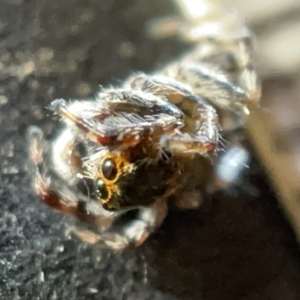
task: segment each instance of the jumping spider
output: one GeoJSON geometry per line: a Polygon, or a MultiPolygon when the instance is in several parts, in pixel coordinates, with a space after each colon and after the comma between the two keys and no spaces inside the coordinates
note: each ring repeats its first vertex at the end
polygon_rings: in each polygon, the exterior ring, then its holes
{"type": "Polygon", "coordinates": [[[247,35],[233,39],[205,39],[195,49],[150,75],[138,73],[125,80],[124,84],[117,88],[101,89],[94,99],[76,101],[54,100],[49,107],[61,120],[61,126],[56,137],[50,141],[45,140],[43,132],[38,127],[30,127],[28,131],[29,152],[34,190],[46,204],[65,213],[74,215],[81,220],[95,224],[99,229],[95,240],[102,240],[111,247],[121,249],[130,244],[139,245],[154,231],[160,226],[166,216],[169,205],[185,209],[198,207],[201,201],[201,196],[211,181],[211,166],[219,146],[221,127],[227,126],[229,120],[243,120],[243,115],[259,101],[259,86],[252,64],[251,37],[247,35]]]}

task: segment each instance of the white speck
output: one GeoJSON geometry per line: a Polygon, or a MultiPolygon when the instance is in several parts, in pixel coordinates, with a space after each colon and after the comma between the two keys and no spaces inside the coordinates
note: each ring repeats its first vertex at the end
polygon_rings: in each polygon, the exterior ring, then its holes
{"type": "Polygon", "coordinates": [[[124,137],[124,135],[125,134],[121,133],[117,136],[117,141],[122,141],[124,137]]]}
{"type": "Polygon", "coordinates": [[[83,97],[84,96],[89,95],[87,94],[91,93],[91,88],[89,84],[83,82],[79,84],[78,84],[76,88],[76,94],[83,97]]]}
{"type": "Polygon", "coordinates": [[[132,43],[126,41],[126,42],[121,43],[120,47],[119,48],[119,55],[122,57],[126,57],[124,58],[131,57],[135,54],[135,49],[132,43]]]}
{"type": "Polygon", "coordinates": [[[95,294],[98,293],[98,289],[92,287],[88,288],[88,289],[91,294],[95,294]]]}
{"type": "Polygon", "coordinates": [[[61,246],[58,246],[54,249],[56,250],[54,251],[59,253],[64,251],[64,246],[63,245],[59,245],[61,246]]]}
{"type": "Polygon", "coordinates": [[[124,133],[126,134],[131,132],[132,129],[130,128],[126,128],[128,129],[125,129],[124,133]]]}
{"type": "Polygon", "coordinates": [[[3,174],[7,174],[12,175],[17,174],[19,173],[19,169],[15,166],[10,166],[8,167],[3,167],[1,170],[1,171],[3,174]]]}
{"type": "Polygon", "coordinates": [[[140,136],[139,135],[135,135],[134,139],[137,140],[141,139],[140,138],[140,136]]]}
{"type": "Polygon", "coordinates": [[[36,52],[38,53],[36,53],[41,61],[48,61],[52,59],[53,59],[54,55],[54,51],[52,49],[48,48],[41,48],[36,52]]]}
{"type": "Polygon", "coordinates": [[[40,282],[44,282],[44,273],[42,270],[39,274],[39,276],[40,282]]]}
{"type": "Polygon", "coordinates": [[[8,98],[6,96],[2,95],[0,95],[0,106],[3,105],[7,104],[8,102],[8,98]]]}

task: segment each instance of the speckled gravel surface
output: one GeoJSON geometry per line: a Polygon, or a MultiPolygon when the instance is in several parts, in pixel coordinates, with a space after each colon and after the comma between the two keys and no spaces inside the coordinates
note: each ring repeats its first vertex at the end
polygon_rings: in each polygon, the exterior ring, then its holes
{"type": "Polygon", "coordinates": [[[151,70],[180,52],[185,46],[175,40],[155,41],[148,38],[144,30],[145,21],[169,11],[169,7],[163,1],[129,0],[84,0],[64,1],[2,0],[0,13],[0,233],[0,299],[148,299],[270,299],[291,300],[300,298],[299,282],[300,274],[297,247],[293,235],[281,216],[272,193],[264,180],[265,176],[257,163],[253,162],[245,183],[229,193],[219,193],[205,203],[202,209],[192,212],[172,212],[158,233],[138,249],[130,249],[121,254],[113,252],[98,245],[85,245],[72,234],[70,229],[79,224],[74,219],[51,210],[31,194],[29,186],[30,175],[25,172],[26,150],[24,134],[29,123],[41,126],[46,133],[50,134],[55,126],[44,107],[55,98],[82,98],[90,96],[97,90],[98,84],[116,83],[134,70],[151,70]]]}

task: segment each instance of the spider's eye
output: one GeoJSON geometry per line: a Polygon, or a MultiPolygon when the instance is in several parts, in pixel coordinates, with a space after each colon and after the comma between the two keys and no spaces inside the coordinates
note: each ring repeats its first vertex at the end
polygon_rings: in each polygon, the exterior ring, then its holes
{"type": "Polygon", "coordinates": [[[108,199],[109,195],[109,193],[104,183],[101,179],[97,179],[95,182],[95,187],[101,198],[101,199],[105,200],[108,199]]]}
{"type": "Polygon", "coordinates": [[[105,178],[109,180],[114,180],[116,177],[118,173],[117,167],[114,161],[110,158],[106,159],[105,159],[103,163],[101,169],[102,167],[102,173],[105,178]]]}

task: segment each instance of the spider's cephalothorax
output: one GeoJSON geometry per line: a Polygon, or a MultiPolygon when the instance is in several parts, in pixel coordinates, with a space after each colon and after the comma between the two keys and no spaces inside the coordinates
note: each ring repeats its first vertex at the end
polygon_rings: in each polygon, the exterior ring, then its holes
{"type": "MultiPolygon", "coordinates": [[[[149,205],[153,203],[157,197],[163,194],[166,190],[168,186],[166,182],[169,179],[177,172],[178,163],[161,159],[148,159],[143,152],[143,157],[135,156],[137,157],[131,157],[129,151],[119,152],[112,151],[108,152],[101,151],[91,156],[85,164],[88,176],[94,181],[95,195],[96,199],[101,202],[104,208],[111,211],[117,211],[124,208],[137,207],[141,205],[149,205]]],[[[139,153],[136,145],[135,149],[129,149],[135,155],[139,153]]]]}
{"type": "Polygon", "coordinates": [[[221,127],[229,128],[243,119],[241,115],[249,112],[249,108],[258,102],[259,96],[259,87],[252,63],[250,36],[242,36],[231,39],[205,39],[191,52],[176,60],[150,76],[142,73],[136,74],[127,79],[121,87],[117,88],[102,89],[94,99],[68,102],[61,100],[54,100],[48,108],[61,118],[62,124],[55,139],[46,142],[42,131],[36,127],[31,127],[28,131],[29,153],[35,190],[45,203],[66,213],[75,215],[82,220],[97,224],[100,232],[98,238],[115,248],[123,248],[129,244],[139,245],[161,224],[166,215],[168,205],[184,208],[197,208],[201,201],[201,195],[208,184],[211,176],[211,162],[218,149],[221,127]],[[134,217],[130,219],[120,227],[117,221],[130,212],[135,211],[134,217]]]}

